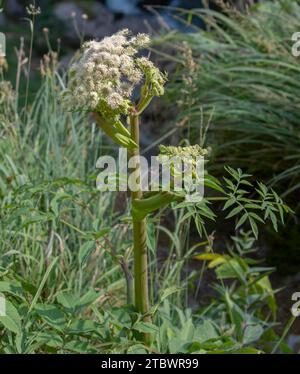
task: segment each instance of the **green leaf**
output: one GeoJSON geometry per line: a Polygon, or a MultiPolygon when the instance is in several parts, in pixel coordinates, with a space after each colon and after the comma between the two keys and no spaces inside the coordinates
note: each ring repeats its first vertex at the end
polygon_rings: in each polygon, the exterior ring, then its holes
{"type": "Polygon", "coordinates": [[[72,293],[68,291],[64,290],[65,291],[60,291],[57,295],[57,302],[63,306],[67,309],[71,310],[75,308],[77,304],[79,298],[77,297],[72,293]]]}
{"type": "Polygon", "coordinates": [[[78,257],[79,261],[79,265],[82,266],[85,264],[90,254],[95,248],[95,241],[89,241],[85,243],[80,247],[78,257]]]}
{"type": "Polygon", "coordinates": [[[232,198],[230,198],[226,201],[224,205],[223,210],[225,210],[229,208],[231,206],[236,202],[236,200],[233,196],[232,198]]]}
{"type": "Polygon", "coordinates": [[[202,202],[201,206],[200,204],[196,205],[199,207],[199,214],[203,216],[212,220],[214,220],[215,216],[214,212],[204,203],[202,202]]]}
{"type": "Polygon", "coordinates": [[[277,220],[276,215],[272,212],[270,212],[270,216],[273,226],[274,229],[277,233],[278,229],[277,220]]]}
{"type": "Polygon", "coordinates": [[[97,350],[86,342],[76,340],[68,342],[64,345],[64,349],[79,353],[84,353],[82,354],[91,353],[97,353],[97,350]]]}
{"type": "Polygon", "coordinates": [[[120,120],[114,122],[114,126],[119,132],[125,136],[130,137],[131,135],[128,129],[124,126],[120,120]]]}
{"type": "Polygon", "coordinates": [[[90,289],[82,296],[77,295],[67,290],[60,291],[57,295],[57,299],[58,303],[62,305],[68,312],[74,312],[74,310],[80,309],[88,306],[92,304],[100,295],[100,294],[93,289],[90,289]]]}
{"type": "Polygon", "coordinates": [[[159,302],[152,306],[149,312],[149,314],[154,315],[157,311],[159,307],[167,298],[173,294],[181,291],[182,289],[178,287],[174,286],[171,286],[164,290],[160,293],[159,302]]]}
{"type": "Polygon", "coordinates": [[[241,173],[240,169],[237,170],[239,171],[237,171],[232,168],[228,166],[225,166],[225,170],[235,179],[237,180],[235,181],[239,181],[240,179],[241,173]]]}
{"type": "Polygon", "coordinates": [[[103,131],[113,140],[118,144],[126,148],[131,149],[137,148],[139,146],[128,136],[122,134],[124,134],[124,130],[122,128],[122,133],[118,132],[118,129],[108,122],[97,113],[94,113],[94,116],[97,122],[103,131]]]}
{"type": "Polygon", "coordinates": [[[256,239],[258,238],[258,228],[256,223],[253,218],[249,217],[249,221],[251,226],[252,231],[256,239]]]}
{"type": "Polygon", "coordinates": [[[38,334],[35,338],[36,342],[47,345],[48,346],[54,348],[58,348],[62,347],[63,343],[63,340],[60,335],[52,331],[48,331],[50,332],[43,332],[38,334]]]}
{"type": "Polygon", "coordinates": [[[241,226],[244,224],[248,217],[248,213],[246,211],[246,214],[245,212],[239,220],[235,227],[236,230],[241,226]]]}
{"type": "Polygon", "coordinates": [[[4,281],[0,281],[0,292],[3,292],[11,294],[20,298],[24,300],[25,299],[24,296],[23,288],[22,288],[20,283],[11,281],[11,282],[4,281]]]}
{"type": "Polygon", "coordinates": [[[128,355],[129,353],[132,354],[147,354],[148,352],[142,344],[136,344],[131,346],[130,346],[127,351],[128,355]]]}
{"type": "Polygon", "coordinates": [[[195,339],[201,343],[211,339],[218,338],[219,336],[214,326],[211,321],[207,320],[206,320],[201,324],[196,326],[195,332],[194,335],[194,339],[195,339]]]}
{"type": "Polygon", "coordinates": [[[222,193],[224,193],[224,191],[219,182],[217,179],[210,175],[206,175],[204,179],[204,185],[205,187],[209,187],[222,193]]]}
{"type": "Polygon", "coordinates": [[[138,199],[134,199],[132,202],[132,214],[134,219],[139,220],[143,219],[145,217],[150,213],[158,209],[160,209],[169,204],[176,201],[184,199],[183,197],[171,192],[164,191],[162,192],[158,192],[151,196],[146,198],[138,199]]]}
{"type": "Polygon", "coordinates": [[[181,291],[182,289],[180,287],[174,286],[170,286],[172,287],[169,287],[164,290],[163,291],[160,296],[160,302],[162,302],[166,299],[171,295],[175,293],[177,293],[181,291]]]}
{"type": "Polygon", "coordinates": [[[244,276],[244,271],[236,259],[230,259],[225,263],[221,264],[216,270],[216,274],[218,279],[237,278],[243,278],[244,276]]]}
{"type": "Polygon", "coordinates": [[[70,199],[71,197],[71,196],[63,192],[58,192],[52,200],[51,199],[50,206],[51,208],[56,217],[60,216],[59,215],[59,201],[61,200],[70,199]]]}
{"type": "Polygon", "coordinates": [[[5,315],[3,316],[0,315],[0,322],[5,328],[14,333],[19,334],[21,333],[21,318],[16,308],[9,300],[5,300],[5,315]]]}
{"type": "Polygon", "coordinates": [[[77,303],[76,307],[78,308],[82,308],[90,306],[101,294],[102,293],[97,292],[93,289],[89,289],[83,296],[81,296],[77,303]]]}
{"type": "Polygon", "coordinates": [[[35,309],[35,310],[44,322],[45,322],[50,325],[59,330],[61,330],[65,327],[66,323],[66,321],[65,314],[59,309],[54,305],[42,304],[36,304],[35,309]]]}
{"type": "Polygon", "coordinates": [[[234,326],[234,327],[239,340],[240,339],[242,335],[242,326],[244,322],[245,318],[244,312],[242,310],[232,299],[228,291],[226,291],[225,294],[225,299],[227,310],[227,312],[230,318],[231,322],[234,326]]]}
{"type": "Polygon", "coordinates": [[[226,219],[228,219],[236,215],[242,211],[243,210],[243,206],[238,206],[234,208],[226,217],[226,219]]]}
{"type": "Polygon", "coordinates": [[[183,342],[182,339],[175,336],[169,339],[169,350],[170,354],[182,353],[186,353],[186,347],[185,349],[186,342],[183,342]]]}
{"type": "MultiPolygon", "coordinates": [[[[242,184],[252,187],[252,184],[248,181],[244,179],[242,180],[240,180],[240,184],[242,184]]],[[[252,175],[250,175],[243,175],[243,177],[248,177],[252,175]]]]}
{"type": "Polygon", "coordinates": [[[260,338],[264,331],[262,327],[261,326],[257,324],[258,325],[251,325],[246,327],[244,331],[243,340],[243,344],[247,345],[256,341],[260,338]]]}
{"type": "Polygon", "coordinates": [[[122,146],[126,147],[129,149],[133,149],[137,147],[136,143],[129,137],[124,135],[120,133],[115,133],[113,137],[112,138],[115,142],[122,146]]]}
{"type": "Polygon", "coordinates": [[[95,322],[91,320],[85,320],[79,319],[75,321],[66,329],[67,333],[74,334],[85,334],[93,332],[97,332],[98,326],[99,325],[95,322]]]}
{"type": "Polygon", "coordinates": [[[133,325],[133,329],[139,332],[146,333],[158,333],[159,329],[158,327],[153,324],[149,322],[138,322],[133,325]]]}
{"type": "Polygon", "coordinates": [[[222,259],[223,257],[224,256],[216,253],[213,253],[209,252],[211,253],[202,253],[195,256],[194,255],[194,259],[206,261],[204,260],[207,260],[211,261],[219,258],[221,257],[222,259]]]}
{"type": "Polygon", "coordinates": [[[262,223],[265,223],[264,220],[255,213],[253,212],[249,213],[249,215],[254,219],[262,223]]]}
{"type": "Polygon", "coordinates": [[[30,217],[23,222],[23,226],[26,227],[27,227],[32,224],[38,223],[42,223],[47,222],[53,220],[54,216],[52,213],[46,213],[48,214],[43,213],[35,212],[31,214],[30,217]]]}
{"type": "Polygon", "coordinates": [[[228,188],[233,191],[234,191],[236,187],[234,185],[231,180],[230,180],[225,177],[222,179],[224,179],[226,183],[228,188]]]}
{"type": "Polygon", "coordinates": [[[151,222],[147,222],[147,246],[152,253],[155,253],[156,247],[156,243],[155,228],[154,224],[151,222]]]}
{"type": "Polygon", "coordinates": [[[244,347],[239,349],[238,349],[226,352],[226,353],[231,354],[260,354],[264,353],[262,351],[252,347],[244,347]]]}
{"type": "Polygon", "coordinates": [[[44,286],[48,278],[58,259],[58,257],[56,257],[56,259],[55,257],[49,266],[48,266],[46,271],[39,285],[39,287],[33,299],[29,308],[28,313],[28,315],[35,306],[42,292],[44,286]]]}
{"type": "Polygon", "coordinates": [[[245,203],[245,208],[252,209],[256,209],[260,210],[263,208],[259,205],[254,203],[247,203],[246,205],[245,203]]]}

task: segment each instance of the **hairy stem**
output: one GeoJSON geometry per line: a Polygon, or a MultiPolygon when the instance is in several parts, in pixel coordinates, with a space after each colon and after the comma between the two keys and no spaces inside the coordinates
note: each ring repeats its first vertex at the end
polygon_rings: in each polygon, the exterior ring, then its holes
{"type": "MultiPolygon", "coordinates": [[[[146,237],[147,233],[146,218],[142,219],[133,218],[133,231],[134,253],[134,280],[135,302],[136,309],[142,314],[147,314],[149,310],[148,281],[148,265],[147,252],[146,237]]],[[[131,135],[131,139],[139,146],[132,150],[131,156],[140,156],[139,143],[139,118],[136,114],[130,117],[131,135]]],[[[143,195],[141,187],[140,168],[140,163],[137,161],[135,171],[139,177],[137,179],[138,186],[137,191],[132,191],[132,200],[137,199],[141,199],[143,195]]],[[[151,338],[149,334],[143,334],[142,337],[145,343],[149,343],[151,338]]],[[[150,317],[145,315],[144,321],[150,321],[150,317]]]]}

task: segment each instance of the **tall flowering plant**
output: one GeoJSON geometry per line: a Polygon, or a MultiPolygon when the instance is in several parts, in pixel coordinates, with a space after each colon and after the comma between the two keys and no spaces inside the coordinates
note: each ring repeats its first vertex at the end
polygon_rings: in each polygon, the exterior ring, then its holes
{"type": "MultiPolygon", "coordinates": [[[[133,234],[134,262],[134,294],[131,298],[134,302],[136,308],[146,322],[150,320],[150,314],[148,291],[148,271],[146,238],[147,240],[147,215],[173,202],[178,202],[177,207],[184,208],[188,211],[184,219],[193,218],[200,236],[207,237],[207,243],[211,242],[205,228],[205,219],[214,220],[216,216],[209,206],[213,201],[224,202],[223,210],[229,211],[225,219],[236,219],[235,231],[248,224],[256,239],[259,233],[257,223],[271,222],[275,230],[277,230],[277,221],[284,223],[284,214],[291,211],[273,190],[258,182],[256,188],[247,180],[249,175],[229,167],[224,168],[231,179],[225,178],[223,183],[207,173],[203,173],[199,181],[197,167],[203,163],[196,163],[199,158],[203,160],[207,152],[198,145],[182,147],[170,147],[160,146],[160,161],[163,165],[164,160],[174,160],[169,164],[170,180],[170,189],[146,192],[142,191],[140,151],[139,143],[140,131],[140,116],[154,97],[163,95],[166,76],[147,58],[138,56],[138,51],[149,44],[149,36],[142,34],[131,37],[128,30],[124,30],[99,42],[91,41],[84,44],[79,59],[71,66],[70,70],[68,86],[63,95],[65,103],[73,109],[92,113],[100,128],[117,144],[128,149],[135,160],[134,173],[136,177],[136,184],[131,193],[131,210],[133,234]],[[196,186],[205,186],[216,192],[218,196],[209,196],[198,201],[187,197],[194,187],[189,181],[179,193],[176,177],[182,172],[176,161],[178,157],[185,161],[191,177],[196,180],[196,186]],[[135,90],[139,92],[137,100],[132,97],[135,90]]],[[[195,257],[200,260],[211,260],[219,261],[219,254],[205,253],[195,257]]],[[[149,343],[151,337],[145,332],[142,336],[144,342],[149,343]]],[[[211,244],[209,245],[208,251],[213,251],[211,244]]]]}
{"type": "MultiPolygon", "coordinates": [[[[138,161],[140,153],[139,143],[140,133],[140,116],[154,97],[163,95],[166,77],[147,57],[138,57],[139,50],[148,46],[150,39],[146,34],[140,34],[132,37],[127,29],[98,41],[91,41],[84,44],[79,59],[70,67],[68,86],[63,95],[67,106],[76,110],[91,112],[102,130],[117,144],[128,149],[132,156],[136,156],[138,161]],[[137,87],[139,91],[139,97],[136,102],[133,98],[133,92],[137,87]],[[124,125],[124,117],[127,120],[124,125]]],[[[149,321],[148,273],[146,237],[146,215],[157,207],[157,202],[159,198],[159,204],[170,202],[170,197],[157,195],[143,201],[143,193],[141,188],[140,163],[137,161],[135,168],[138,186],[132,193],[132,216],[134,259],[134,301],[137,311],[144,315],[144,320],[149,321]]],[[[149,340],[149,336],[144,334],[144,341],[149,340]]]]}

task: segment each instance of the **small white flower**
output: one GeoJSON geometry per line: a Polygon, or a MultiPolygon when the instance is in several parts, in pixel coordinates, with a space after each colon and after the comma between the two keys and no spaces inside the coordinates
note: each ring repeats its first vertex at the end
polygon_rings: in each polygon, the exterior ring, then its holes
{"type": "Polygon", "coordinates": [[[95,107],[97,106],[99,101],[99,97],[97,92],[91,92],[89,96],[90,96],[89,99],[91,103],[91,106],[95,107]]]}
{"type": "Polygon", "coordinates": [[[94,70],[96,65],[94,64],[96,63],[88,62],[86,65],[86,69],[87,73],[91,74],[91,72],[92,74],[94,70]]]}
{"type": "Polygon", "coordinates": [[[108,96],[108,100],[107,100],[109,105],[112,109],[116,109],[123,105],[123,97],[119,94],[117,92],[113,92],[112,94],[108,96]]]}

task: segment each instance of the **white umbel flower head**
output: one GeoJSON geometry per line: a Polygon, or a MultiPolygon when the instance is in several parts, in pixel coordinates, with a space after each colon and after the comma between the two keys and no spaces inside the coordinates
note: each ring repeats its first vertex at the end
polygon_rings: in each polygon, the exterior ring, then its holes
{"type": "Polygon", "coordinates": [[[140,49],[148,46],[150,41],[149,36],[145,34],[141,34],[131,37],[128,30],[126,29],[115,34],[100,41],[91,41],[87,42],[83,45],[82,52],[78,61],[73,64],[70,69],[68,89],[64,92],[64,98],[68,106],[75,109],[97,112],[106,118],[114,118],[122,114],[127,114],[133,105],[131,100],[131,96],[134,88],[143,82],[148,82],[153,92],[153,96],[160,96],[163,92],[163,86],[165,82],[165,76],[146,58],[137,58],[137,54],[140,49]]]}

